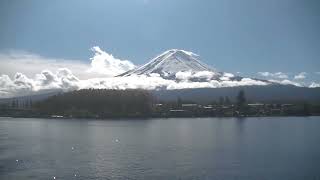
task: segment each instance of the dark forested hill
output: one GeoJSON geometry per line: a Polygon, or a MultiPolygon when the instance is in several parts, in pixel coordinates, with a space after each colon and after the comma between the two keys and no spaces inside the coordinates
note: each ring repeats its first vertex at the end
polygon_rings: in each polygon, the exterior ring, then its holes
{"type": "Polygon", "coordinates": [[[148,91],[140,90],[118,90],[96,89],[83,89],[85,90],[80,90],[57,95],[51,97],[44,101],[39,102],[34,105],[38,112],[45,115],[56,115],[82,117],[90,117],[94,116],[103,117],[132,117],[147,116],[151,111],[152,101],[152,97],[148,91]]]}

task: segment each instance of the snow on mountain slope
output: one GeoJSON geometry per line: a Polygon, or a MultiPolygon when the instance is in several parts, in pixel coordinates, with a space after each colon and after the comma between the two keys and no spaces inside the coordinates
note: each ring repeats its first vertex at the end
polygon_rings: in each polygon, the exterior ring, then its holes
{"type": "Polygon", "coordinates": [[[242,84],[246,84],[265,85],[273,83],[265,80],[254,79],[250,78],[245,78],[240,76],[236,76],[230,73],[222,72],[216,70],[210,67],[199,60],[199,55],[188,51],[175,49],[171,49],[157,56],[147,63],[146,64],[124,73],[117,77],[127,77],[135,75],[138,76],[155,77],[159,76],[165,80],[172,80],[178,83],[192,82],[209,83],[209,85],[215,87],[220,85],[215,84],[217,83],[223,86],[236,86],[242,84]]]}
{"type": "Polygon", "coordinates": [[[218,75],[220,74],[214,70],[207,65],[203,63],[199,60],[199,56],[191,52],[186,51],[184,50],[173,49],[166,51],[153,59],[149,62],[144,65],[120,75],[120,76],[141,75],[150,75],[154,73],[158,74],[162,77],[168,79],[174,78],[178,72],[184,72],[210,72],[215,73],[218,75]]]}

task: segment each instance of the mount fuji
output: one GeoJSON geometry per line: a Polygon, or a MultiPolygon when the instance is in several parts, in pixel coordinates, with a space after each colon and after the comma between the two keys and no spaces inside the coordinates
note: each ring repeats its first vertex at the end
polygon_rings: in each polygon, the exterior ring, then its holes
{"type": "MultiPolygon", "coordinates": [[[[203,82],[212,80],[221,81],[242,81],[243,77],[232,75],[234,74],[219,71],[200,61],[200,56],[192,52],[176,49],[172,49],[166,51],[152,59],[148,63],[119,75],[124,77],[128,76],[137,75],[142,75],[151,76],[157,73],[161,77],[165,79],[175,80],[177,81],[186,80],[186,79],[192,82],[203,82]]],[[[254,80],[272,84],[273,83],[265,80],[251,79],[254,80]]]]}
{"type": "Polygon", "coordinates": [[[215,71],[207,65],[203,63],[198,59],[199,57],[198,55],[187,51],[175,49],[171,49],[171,50],[166,51],[163,53],[154,58],[149,62],[144,65],[132,70],[121,75],[124,76],[129,76],[134,74],[139,75],[149,75],[153,73],[161,74],[160,75],[160,76],[166,78],[170,77],[175,76],[175,74],[179,72],[190,71],[194,72],[205,71],[215,71]]]}

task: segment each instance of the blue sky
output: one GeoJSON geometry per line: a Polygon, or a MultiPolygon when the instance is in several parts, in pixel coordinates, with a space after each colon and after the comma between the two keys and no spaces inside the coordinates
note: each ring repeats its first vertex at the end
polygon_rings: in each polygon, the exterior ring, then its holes
{"type": "Polygon", "coordinates": [[[320,1],[316,0],[222,0],[89,0],[85,1],[67,0],[57,0],[53,1],[33,0],[24,1],[12,0],[0,0],[0,51],[24,51],[49,58],[68,59],[73,59],[89,63],[89,58],[93,56],[89,49],[94,46],[98,46],[102,49],[120,59],[127,59],[136,64],[143,64],[151,58],[167,49],[175,48],[188,50],[199,54],[204,62],[221,70],[234,73],[239,72],[248,76],[259,76],[258,72],[283,72],[291,78],[302,72],[307,72],[305,80],[319,82],[320,75],[314,72],[320,72],[320,1]]]}

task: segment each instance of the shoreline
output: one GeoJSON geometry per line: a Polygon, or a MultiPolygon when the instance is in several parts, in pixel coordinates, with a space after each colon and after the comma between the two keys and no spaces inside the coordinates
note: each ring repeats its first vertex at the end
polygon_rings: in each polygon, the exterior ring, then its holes
{"type": "Polygon", "coordinates": [[[194,118],[236,118],[241,119],[255,117],[255,118],[259,117],[263,118],[264,117],[308,117],[320,117],[320,115],[314,114],[312,115],[287,115],[259,116],[150,116],[130,117],[61,117],[41,116],[1,116],[0,114],[0,118],[27,118],[46,119],[59,119],[63,120],[80,119],[100,120],[117,120],[121,119],[123,120],[127,119],[130,120],[143,119],[147,120],[156,119],[163,118],[161,119],[180,118],[189,118],[187,119],[194,118]]]}

